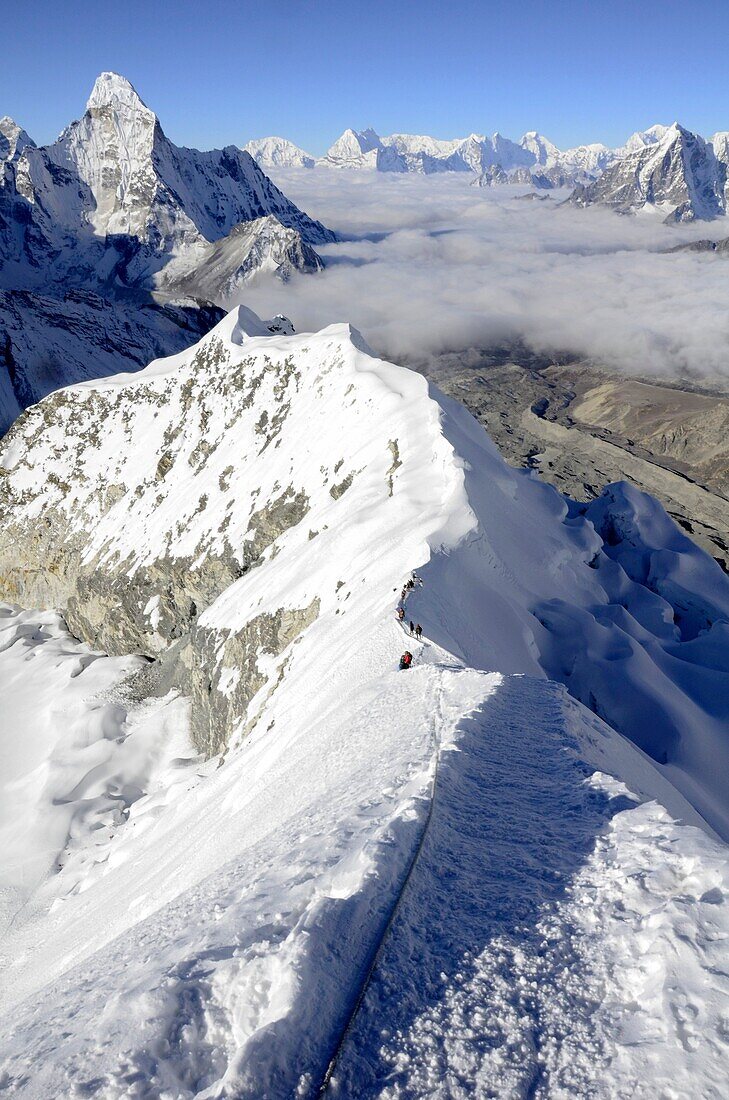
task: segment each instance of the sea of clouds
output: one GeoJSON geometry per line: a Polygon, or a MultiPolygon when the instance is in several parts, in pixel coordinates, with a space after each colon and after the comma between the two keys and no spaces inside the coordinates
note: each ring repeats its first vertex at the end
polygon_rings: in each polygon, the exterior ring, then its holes
{"type": "Polygon", "coordinates": [[[291,317],[300,332],[345,319],[360,329],[377,353],[403,361],[471,347],[485,347],[519,338],[539,352],[574,352],[628,373],[729,381],[729,258],[710,254],[663,252],[690,239],[729,236],[729,221],[668,228],[655,213],[626,217],[601,208],[580,209],[560,204],[563,193],[544,201],[519,199],[519,188],[482,189],[471,186],[469,175],[401,176],[342,170],[287,170],[274,176],[288,197],[343,236],[339,243],[319,250],[328,265],[320,277],[300,276],[285,284],[270,280],[248,290],[238,299],[265,316],[281,312],[291,317]]]}

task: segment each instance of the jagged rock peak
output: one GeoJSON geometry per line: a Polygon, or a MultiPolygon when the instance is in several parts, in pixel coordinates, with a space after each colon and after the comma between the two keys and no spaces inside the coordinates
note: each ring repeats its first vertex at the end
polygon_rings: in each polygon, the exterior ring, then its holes
{"type": "Polygon", "coordinates": [[[0,161],[13,160],[22,153],[26,147],[35,147],[35,144],[25,130],[14,121],[11,117],[6,115],[0,118],[0,161]]]}
{"type": "Polygon", "coordinates": [[[86,105],[87,110],[109,107],[148,111],[149,109],[138,94],[133,86],[125,77],[113,72],[102,72],[96,79],[91,93],[86,105]]]}

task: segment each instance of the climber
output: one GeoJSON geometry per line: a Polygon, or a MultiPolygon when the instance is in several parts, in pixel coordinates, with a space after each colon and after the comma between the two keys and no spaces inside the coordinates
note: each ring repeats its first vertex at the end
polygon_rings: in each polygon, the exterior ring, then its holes
{"type": "Polygon", "coordinates": [[[411,668],[413,659],[412,655],[409,651],[405,651],[400,659],[399,669],[403,670],[411,668]]]}
{"type": "Polygon", "coordinates": [[[411,636],[414,636],[415,632],[415,626],[414,622],[410,619],[409,626],[409,631],[411,636]]]}
{"type": "Polygon", "coordinates": [[[397,610],[397,614],[398,620],[402,622],[404,620],[405,614],[404,608],[400,607],[397,610]]]}
{"type": "Polygon", "coordinates": [[[415,628],[415,635],[418,640],[422,640],[422,628],[420,624],[418,623],[415,628]]]}

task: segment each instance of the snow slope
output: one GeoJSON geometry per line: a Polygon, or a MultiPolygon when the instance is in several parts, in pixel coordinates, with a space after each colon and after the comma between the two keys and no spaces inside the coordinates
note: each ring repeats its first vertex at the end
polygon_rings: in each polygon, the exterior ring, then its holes
{"type": "Polygon", "coordinates": [[[721,1097],[726,1086],[727,1038],[723,1022],[729,983],[724,957],[727,930],[726,891],[729,880],[726,853],[695,828],[677,826],[662,805],[639,796],[657,792],[655,771],[635,753],[626,752],[616,734],[567,698],[559,686],[519,677],[494,678],[490,693],[443,747],[430,822],[417,864],[407,884],[362,1003],[340,1051],[327,1095],[352,1098],[504,1096],[563,1097],[721,1097]],[[619,758],[627,785],[601,769],[614,770],[619,758]]]}
{"type": "MultiPolygon", "coordinates": [[[[464,863],[451,869],[468,888],[449,895],[454,921],[478,934],[478,946],[454,938],[443,985],[468,1004],[475,983],[463,947],[486,951],[481,973],[503,976],[503,998],[518,1007],[521,981],[543,972],[580,1024],[574,1035],[575,1074],[604,1048],[619,1080],[631,1080],[636,1014],[629,1000],[637,982],[620,945],[630,902],[661,966],[680,958],[652,999],[643,996],[645,1028],[684,1036],[670,1047],[677,1070],[713,1089],[724,1073],[726,981],[713,954],[726,936],[725,853],[701,818],[724,830],[725,773],[719,764],[728,582],[714,562],[682,542],[656,504],[621,487],[582,515],[533,475],[508,468],[475,420],[413,373],[376,359],[349,325],[302,335],[278,334],[239,307],[194,349],[136,373],[84,384],[48,397],[11,430],[2,453],[0,580],[5,598],[60,606],[85,646],[65,635],[56,619],[9,610],[0,666],[14,797],[33,802],[40,833],[6,837],[7,863],[56,868],[38,882],[7,880],[2,1085],[22,1096],[316,1096],[381,942],[402,943],[393,913],[404,914],[411,888],[436,907],[440,896],[430,866],[456,813],[464,863]],[[656,764],[545,680],[545,670],[572,646],[591,654],[599,708],[628,688],[650,716],[642,731],[656,764]],[[665,908],[660,938],[627,870],[653,875],[660,844],[674,841],[686,858],[686,902],[675,909],[657,877],[645,890],[665,908]],[[503,946],[483,917],[521,852],[528,868],[504,898],[503,924],[528,946],[522,970],[487,960],[503,946]],[[534,962],[538,939],[521,931],[531,917],[570,942],[569,962],[534,962]],[[423,581],[409,592],[405,611],[426,629],[424,643],[408,638],[393,614],[399,591],[414,567],[423,581]],[[594,927],[576,920],[597,897],[598,938],[613,986],[593,970],[594,927]],[[545,855],[526,844],[549,822],[554,875],[540,873],[545,855]],[[703,967],[716,989],[697,1006],[702,1035],[689,1024],[703,967]],[[670,684],[669,714],[656,710],[656,685],[670,684]],[[407,645],[417,667],[399,674],[396,657],[407,645]],[[56,663],[53,685],[40,693],[43,665],[56,663]],[[475,777],[463,806],[461,765],[475,777]],[[637,798],[600,775],[616,775],[637,798]],[[657,797],[667,808],[636,806],[657,797]],[[669,716],[682,720],[678,743],[669,716]]],[[[496,1092],[516,1074],[508,1036],[527,1034],[528,1024],[505,1019],[502,1056],[483,1066],[484,1023],[475,1020],[458,1043],[465,1092],[485,1079],[496,1092]]],[[[429,1007],[402,972],[400,998],[420,1050],[429,1007]]],[[[437,944],[408,965],[424,995],[436,987],[441,957],[437,944]]],[[[549,1087],[560,1069],[551,1045],[560,1025],[557,1008],[543,1025],[549,1087]]],[[[404,1095],[429,1095],[416,1067],[404,1095]]],[[[379,1047],[368,1042],[357,1056],[376,1068],[379,1047]]],[[[392,1024],[393,1058],[411,1041],[392,1024]]],[[[346,1056],[334,1078],[346,1080],[346,1056]]]]}

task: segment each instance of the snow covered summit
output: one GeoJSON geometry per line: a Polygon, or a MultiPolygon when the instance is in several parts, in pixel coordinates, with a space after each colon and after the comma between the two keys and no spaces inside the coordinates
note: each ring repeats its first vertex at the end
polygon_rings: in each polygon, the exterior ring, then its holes
{"type": "Polygon", "coordinates": [[[113,72],[102,72],[97,78],[87,101],[86,110],[109,108],[135,112],[148,110],[133,86],[125,77],[113,72]]]}
{"type": "Polygon", "coordinates": [[[265,169],[298,167],[311,168],[315,167],[315,158],[293,143],[281,137],[272,136],[264,138],[250,140],[242,149],[247,152],[265,169]]]}
{"type": "Polygon", "coordinates": [[[652,207],[662,212],[667,223],[696,220],[710,220],[726,212],[726,187],[727,167],[710,142],[674,123],[670,128],[655,127],[644,143],[610,166],[599,179],[589,185],[577,187],[570,200],[580,206],[603,204],[623,213],[652,207]]]}
{"type": "Polygon", "coordinates": [[[34,146],[35,144],[26,131],[8,116],[3,116],[0,120],[0,163],[14,161],[21,155],[25,148],[34,146]]]}
{"type": "Polygon", "coordinates": [[[247,282],[319,272],[324,265],[314,247],[333,240],[334,233],[299,209],[270,180],[249,153],[233,147],[205,152],[175,146],[166,136],[157,117],[123,76],[106,71],[97,78],[82,117],[68,126],[53,144],[39,148],[11,118],[0,119],[0,340],[5,350],[0,359],[0,430],[5,430],[20,410],[55,387],[102,374],[115,353],[115,369],[178,350],[205,331],[206,320],[247,282]],[[88,332],[82,344],[74,334],[88,332]]]}

